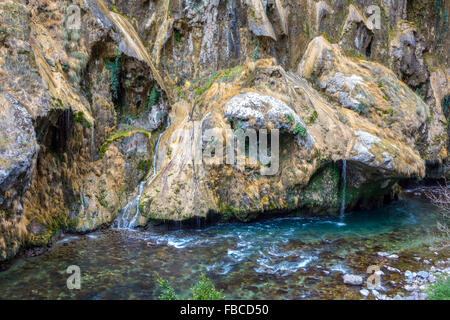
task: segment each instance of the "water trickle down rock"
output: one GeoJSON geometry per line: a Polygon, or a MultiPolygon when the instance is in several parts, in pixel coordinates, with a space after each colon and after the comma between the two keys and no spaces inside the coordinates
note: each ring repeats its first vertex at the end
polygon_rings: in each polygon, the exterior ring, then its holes
{"type": "Polygon", "coordinates": [[[167,130],[170,126],[170,119],[171,118],[167,117],[167,125],[165,129],[159,134],[155,147],[154,153],[152,175],[140,183],[138,189],[137,196],[130,201],[122,210],[115,222],[115,226],[116,224],[119,229],[133,229],[136,225],[140,216],[139,208],[140,206],[140,202],[145,185],[149,183],[157,174],[157,164],[159,147],[161,139],[163,135],[167,130]]]}
{"type": "Polygon", "coordinates": [[[341,219],[344,218],[345,213],[346,199],[346,187],[347,167],[347,161],[344,157],[343,161],[342,172],[342,199],[340,213],[340,217],[341,219]]]}

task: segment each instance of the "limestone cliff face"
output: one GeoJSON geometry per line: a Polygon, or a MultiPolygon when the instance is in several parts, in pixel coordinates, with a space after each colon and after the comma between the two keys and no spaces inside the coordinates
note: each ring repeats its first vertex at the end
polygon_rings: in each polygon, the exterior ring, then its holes
{"type": "Polygon", "coordinates": [[[405,178],[423,178],[427,173],[435,178],[446,175],[450,83],[448,23],[449,2],[404,0],[381,1],[281,0],[174,0],[129,1],[81,0],[69,2],[51,0],[7,1],[0,2],[0,260],[14,256],[22,246],[46,245],[62,230],[86,232],[110,225],[118,217],[142,226],[156,220],[180,220],[217,213],[224,219],[251,220],[264,213],[298,210],[304,214],[336,214],[342,202],[343,191],[340,173],[343,159],[348,162],[345,207],[370,206],[383,201],[398,181],[405,178]],[[190,156],[191,148],[198,143],[204,151],[212,146],[220,153],[216,142],[199,140],[197,133],[215,129],[281,129],[279,168],[271,175],[260,174],[269,166],[261,162],[238,166],[215,163],[195,163],[190,156]]]}

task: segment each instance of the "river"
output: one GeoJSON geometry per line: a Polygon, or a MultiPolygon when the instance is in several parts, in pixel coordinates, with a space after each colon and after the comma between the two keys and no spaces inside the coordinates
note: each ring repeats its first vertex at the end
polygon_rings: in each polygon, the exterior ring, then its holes
{"type": "MultiPolygon", "coordinates": [[[[70,235],[58,241],[51,250],[37,257],[24,257],[16,259],[8,270],[0,273],[0,299],[156,299],[160,292],[155,283],[155,272],[170,281],[178,294],[187,298],[190,288],[204,272],[229,299],[361,299],[360,288],[343,284],[342,275],[348,273],[364,275],[370,265],[388,265],[403,270],[423,270],[423,264],[417,259],[444,260],[450,257],[448,251],[435,252],[428,247],[439,238],[435,225],[440,215],[435,208],[419,197],[412,196],[377,210],[347,213],[344,218],[282,218],[245,224],[241,223],[221,224],[195,230],[137,231],[110,229],[98,231],[87,235],[70,235]],[[66,288],[67,268],[71,265],[78,265],[81,271],[81,290],[70,290],[66,288]],[[379,256],[377,252],[386,252],[399,255],[398,259],[389,260],[379,256]]],[[[402,290],[402,274],[395,272],[382,277],[382,284],[388,295],[402,290]]]]}

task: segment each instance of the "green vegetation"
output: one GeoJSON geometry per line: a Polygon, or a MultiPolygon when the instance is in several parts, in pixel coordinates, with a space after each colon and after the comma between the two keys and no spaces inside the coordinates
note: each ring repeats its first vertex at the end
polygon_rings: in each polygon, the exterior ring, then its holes
{"type": "Polygon", "coordinates": [[[317,119],[318,118],[318,114],[317,111],[314,110],[312,116],[309,117],[307,123],[309,125],[313,124],[317,119]]]}
{"type": "Polygon", "coordinates": [[[307,186],[300,192],[293,191],[288,193],[288,204],[289,208],[297,208],[298,204],[302,204],[303,207],[312,210],[326,206],[337,208],[339,207],[339,197],[340,191],[339,189],[340,173],[337,168],[331,165],[326,165],[315,174],[314,174],[307,186]]]}
{"type": "Polygon", "coordinates": [[[210,279],[206,277],[206,275],[202,273],[201,277],[199,281],[192,289],[192,300],[224,300],[225,297],[222,290],[220,291],[216,290],[213,284],[210,279]]]}
{"type": "Polygon", "coordinates": [[[297,125],[294,131],[293,132],[294,135],[299,135],[303,137],[306,137],[307,136],[307,132],[306,128],[300,125],[297,125]]]}
{"type": "Polygon", "coordinates": [[[133,115],[127,113],[123,115],[121,119],[121,122],[126,124],[130,125],[135,121],[137,120],[137,117],[133,115]]]}
{"type": "Polygon", "coordinates": [[[154,85],[150,91],[148,97],[148,101],[147,108],[150,112],[151,111],[153,106],[157,104],[160,98],[160,94],[155,85],[154,85]]]}
{"type": "Polygon", "coordinates": [[[69,216],[68,211],[61,211],[54,215],[42,216],[37,217],[38,223],[43,226],[45,226],[45,230],[36,235],[31,238],[26,239],[25,246],[43,246],[48,244],[51,240],[53,236],[60,234],[60,232],[66,232],[75,230],[77,226],[77,221],[69,216]]]}
{"type": "Polygon", "coordinates": [[[394,111],[393,108],[389,108],[387,112],[389,116],[393,116],[394,115],[394,111]]]}
{"type": "Polygon", "coordinates": [[[370,110],[370,106],[362,102],[360,102],[358,106],[354,109],[354,111],[361,115],[366,115],[370,110]]]}
{"type": "Polygon", "coordinates": [[[204,92],[210,88],[216,79],[218,75],[218,72],[213,72],[212,76],[210,76],[207,80],[205,84],[197,88],[195,92],[195,95],[198,96],[202,95],[204,92]]]}
{"type": "Polygon", "coordinates": [[[69,65],[67,63],[63,63],[61,66],[63,71],[66,72],[69,70],[69,65]]]}
{"type": "Polygon", "coordinates": [[[190,7],[196,11],[197,13],[201,11],[201,7],[203,4],[203,0],[190,0],[190,7]]]}
{"type": "Polygon", "coordinates": [[[103,158],[109,145],[117,140],[128,137],[135,133],[142,133],[146,135],[148,137],[150,137],[150,133],[144,130],[140,129],[136,129],[134,130],[124,130],[118,131],[112,135],[104,142],[100,148],[100,157],[103,158]]]}
{"type": "Polygon", "coordinates": [[[6,27],[1,27],[0,30],[0,36],[5,37],[8,35],[8,32],[6,27]]]}
{"type": "Polygon", "coordinates": [[[74,58],[80,60],[83,66],[84,64],[84,67],[87,63],[87,59],[88,59],[83,53],[75,51],[73,51],[69,54],[74,58]]]}
{"type": "Polygon", "coordinates": [[[109,206],[108,202],[106,200],[106,190],[104,188],[100,188],[99,193],[97,197],[98,202],[105,208],[107,209],[109,206]]]}
{"type": "Polygon", "coordinates": [[[175,29],[174,30],[174,39],[177,44],[181,43],[182,36],[179,30],[175,29]]]}
{"type": "Polygon", "coordinates": [[[113,98],[117,100],[119,97],[120,74],[120,65],[121,55],[118,51],[115,58],[113,61],[105,60],[105,66],[110,72],[110,83],[111,89],[113,93],[113,98]]]}
{"type": "MultiPolygon", "coordinates": [[[[295,125],[295,129],[294,128],[293,133],[294,135],[298,135],[298,134],[303,137],[305,137],[307,136],[307,132],[306,128],[299,124],[295,124],[295,122],[295,121],[292,115],[290,114],[286,114],[285,117],[288,122],[291,126],[294,126],[295,125]]],[[[309,117],[308,123],[312,123],[316,120],[317,116],[317,112],[315,110],[313,114],[310,118],[309,117]]]]}
{"type": "Polygon", "coordinates": [[[62,213],[54,217],[47,218],[46,221],[46,225],[51,232],[53,236],[61,231],[67,231],[74,230],[76,227],[76,220],[69,217],[65,212],[60,212],[62,213]]]}
{"type": "MultiPolygon", "coordinates": [[[[188,300],[224,300],[225,298],[222,290],[220,291],[216,290],[213,284],[210,279],[206,277],[206,275],[202,273],[200,280],[191,288],[192,295],[188,300]]],[[[162,278],[157,274],[157,283],[162,293],[158,297],[158,299],[163,300],[178,300],[179,298],[176,294],[174,289],[173,289],[168,281],[162,278]]]]}
{"type": "Polygon", "coordinates": [[[150,169],[152,164],[150,160],[140,160],[137,167],[138,170],[144,172],[146,175],[150,169]]]}
{"type": "Polygon", "coordinates": [[[423,101],[425,98],[425,96],[423,96],[420,89],[418,87],[415,92],[423,101]]]}
{"type": "Polygon", "coordinates": [[[290,125],[294,125],[294,119],[291,114],[288,114],[285,116],[288,121],[290,125]]]}
{"type": "Polygon", "coordinates": [[[430,300],[450,300],[450,277],[448,276],[446,277],[438,278],[436,282],[429,287],[427,291],[428,295],[427,299],[430,300]]]}
{"type": "Polygon", "coordinates": [[[159,300],[177,300],[179,299],[174,290],[170,285],[170,283],[166,280],[157,275],[157,283],[162,292],[158,297],[159,300]]]}
{"type": "Polygon", "coordinates": [[[253,60],[255,61],[259,59],[259,53],[260,47],[259,42],[256,38],[252,43],[256,46],[255,47],[253,54],[253,60]]]}
{"type": "Polygon", "coordinates": [[[73,83],[75,85],[79,83],[79,78],[75,71],[74,70],[70,70],[69,73],[69,78],[72,84],[73,83]]]}
{"type": "Polygon", "coordinates": [[[91,123],[87,120],[86,120],[83,112],[82,111],[78,111],[80,112],[74,114],[74,121],[80,123],[84,126],[88,128],[91,128],[91,123]]]}
{"type": "Polygon", "coordinates": [[[217,72],[213,72],[210,77],[194,80],[193,79],[194,84],[196,82],[201,82],[201,86],[200,84],[195,91],[195,95],[197,96],[201,96],[204,92],[210,88],[214,82],[218,81],[220,82],[231,81],[244,70],[244,66],[237,66],[232,68],[226,69],[222,71],[217,72]]]}

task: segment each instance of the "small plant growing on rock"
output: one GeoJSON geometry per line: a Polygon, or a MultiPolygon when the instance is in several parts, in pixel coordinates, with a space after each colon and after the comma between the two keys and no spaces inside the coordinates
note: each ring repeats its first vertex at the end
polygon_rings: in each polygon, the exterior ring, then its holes
{"type": "Polygon", "coordinates": [[[82,111],[78,111],[80,112],[74,114],[74,121],[80,123],[84,126],[88,128],[92,127],[91,126],[91,123],[85,119],[84,113],[82,111]]]}
{"type": "Polygon", "coordinates": [[[252,43],[257,47],[254,49],[253,56],[253,60],[255,61],[259,59],[259,52],[260,48],[259,41],[255,39],[252,43]]]}
{"type": "Polygon", "coordinates": [[[182,36],[179,30],[175,29],[174,32],[174,37],[175,43],[179,44],[180,43],[181,43],[182,36]]]}
{"type": "Polygon", "coordinates": [[[149,93],[148,100],[147,108],[150,112],[152,109],[152,107],[158,103],[160,97],[160,93],[159,92],[156,88],[156,86],[153,86],[149,93]]]}
{"type": "Polygon", "coordinates": [[[293,132],[294,135],[300,135],[301,137],[305,137],[307,136],[307,132],[306,128],[300,125],[297,125],[294,131],[293,132]]]}
{"type": "Polygon", "coordinates": [[[362,102],[361,101],[357,107],[355,107],[354,111],[358,113],[360,115],[366,115],[370,110],[370,106],[362,102]]]}
{"type": "Polygon", "coordinates": [[[61,67],[64,72],[67,72],[69,69],[69,65],[66,63],[62,63],[61,67]]]}
{"type": "Polygon", "coordinates": [[[117,100],[119,97],[120,74],[120,64],[121,56],[119,52],[117,52],[114,61],[105,60],[105,66],[110,72],[110,83],[111,89],[113,93],[113,98],[117,100]]]}
{"type": "Polygon", "coordinates": [[[285,116],[286,118],[289,123],[289,124],[294,125],[294,117],[293,119],[292,115],[288,114],[285,116]]]}
{"type": "Polygon", "coordinates": [[[394,111],[393,108],[389,108],[387,112],[389,116],[393,116],[394,115],[394,111]]]}
{"type": "Polygon", "coordinates": [[[109,205],[107,201],[106,200],[106,190],[104,188],[100,188],[99,193],[97,197],[98,202],[105,208],[108,209],[109,205]]]}
{"type": "Polygon", "coordinates": [[[308,119],[308,124],[312,124],[317,120],[318,116],[318,115],[317,111],[314,110],[313,114],[308,119]]]}

